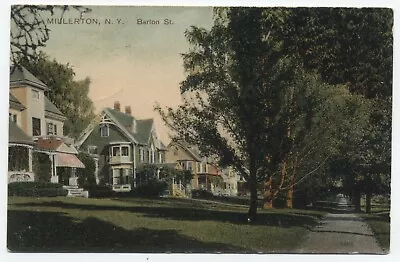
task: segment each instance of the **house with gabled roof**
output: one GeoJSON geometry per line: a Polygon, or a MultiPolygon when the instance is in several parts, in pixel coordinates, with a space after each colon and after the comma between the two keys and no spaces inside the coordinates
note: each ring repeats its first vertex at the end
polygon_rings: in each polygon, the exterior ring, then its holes
{"type": "Polygon", "coordinates": [[[198,190],[196,189],[206,190],[212,192],[218,191],[218,187],[214,181],[221,178],[221,173],[217,166],[212,163],[205,157],[201,156],[200,152],[197,147],[191,145],[184,141],[173,141],[167,146],[166,160],[169,162],[175,162],[180,163],[184,170],[190,171],[192,173],[193,177],[192,181],[190,185],[191,189],[198,190]]]}
{"type": "MultiPolygon", "coordinates": [[[[64,167],[70,168],[72,177],[75,169],[76,168],[84,168],[83,163],[76,157],[77,151],[73,148],[72,139],[64,136],[63,131],[63,126],[66,118],[60,110],[46,97],[45,92],[48,91],[48,87],[25,68],[21,66],[12,66],[10,74],[9,102],[9,182],[20,181],[35,181],[35,175],[32,169],[32,152],[39,152],[47,155],[51,162],[51,181],[56,183],[60,180],[57,174],[57,168],[64,167]],[[58,148],[48,148],[42,145],[51,144],[64,144],[63,149],[68,148],[69,152],[68,156],[58,148]]],[[[76,185],[76,178],[72,180],[76,185]]],[[[68,181],[66,186],[70,185],[68,181]]]]}
{"type": "Polygon", "coordinates": [[[77,140],[75,145],[80,151],[87,152],[95,159],[96,165],[96,178],[99,184],[109,185],[112,190],[118,192],[130,191],[132,188],[137,186],[137,170],[141,165],[148,164],[161,164],[165,162],[165,154],[166,148],[159,138],[153,119],[137,119],[132,115],[130,106],[126,106],[124,112],[121,111],[120,103],[116,101],[113,108],[104,108],[91,124],[85,129],[77,140]]]}

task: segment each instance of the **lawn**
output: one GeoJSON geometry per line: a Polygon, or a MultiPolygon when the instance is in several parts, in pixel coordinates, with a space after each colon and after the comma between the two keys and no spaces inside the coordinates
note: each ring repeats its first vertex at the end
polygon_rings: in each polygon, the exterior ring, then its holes
{"type": "Polygon", "coordinates": [[[210,202],[179,199],[141,199],[137,198],[93,199],[57,197],[53,198],[40,198],[8,197],[8,223],[7,244],[10,251],[17,252],[213,252],[247,252],[284,253],[291,252],[301,243],[308,231],[324,213],[319,211],[289,209],[261,210],[257,224],[248,224],[246,220],[247,207],[218,204],[210,202]]]}
{"type": "MultiPolygon", "coordinates": [[[[371,228],[374,234],[380,245],[385,251],[389,251],[390,247],[390,200],[384,201],[377,201],[373,199],[371,207],[371,214],[359,214],[368,224],[371,228]]],[[[363,209],[365,207],[365,201],[363,198],[361,204],[363,209]]]]}

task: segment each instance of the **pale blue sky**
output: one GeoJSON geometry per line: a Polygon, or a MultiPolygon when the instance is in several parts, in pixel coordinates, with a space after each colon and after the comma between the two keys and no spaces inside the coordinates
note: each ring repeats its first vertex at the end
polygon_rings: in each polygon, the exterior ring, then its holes
{"type": "MultiPolygon", "coordinates": [[[[138,118],[155,118],[161,138],[164,142],[168,141],[166,130],[157,114],[152,110],[156,101],[162,105],[175,106],[181,102],[179,92],[179,82],[184,79],[184,75],[180,53],[188,51],[189,46],[183,32],[192,25],[210,28],[212,23],[212,8],[206,7],[157,7],[91,6],[92,12],[85,15],[86,18],[97,18],[100,24],[60,24],[47,24],[51,30],[50,39],[43,51],[62,63],[70,63],[74,68],[77,79],[89,76],[92,80],[90,96],[96,107],[96,113],[104,107],[112,107],[115,100],[120,101],[122,109],[126,105],[132,106],[132,114],[138,118]],[[150,20],[160,20],[160,25],[137,25],[137,19],[150,20]],[[107,25],[102,22],[107,18],[112,19],[115,24],[107,25]],[[172,19],[173,25],[163,25],[164,19],[172,19]],[[116,19],[121,19],[122,23],[118,25],[116,19]]],[[[78,12],[72,11],[64,15],[65,21],[79,17],[78,12]]],[[[59,18],[59,14],[53,16],[59,18]]]]}

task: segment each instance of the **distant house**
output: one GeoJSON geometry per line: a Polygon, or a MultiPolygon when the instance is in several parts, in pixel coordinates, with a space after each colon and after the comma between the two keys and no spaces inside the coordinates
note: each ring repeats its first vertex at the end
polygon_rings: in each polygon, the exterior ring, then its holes
{"type": "Polygon", "coordinates": [[[166,158],[167,162],[176,162],[180,164],[183,168],[183,169],[191,172],[193,176],[192,182],[189,186],[193,189],[201,189],[213,192],[217,192],[217,185],[214,178],[221,178],[220,172],[216,166],[208,162],[206,158],[201,156],[199,150],[195,147],[185,142],[181,141],[173,141],[168,145],[167,149],[166,158]]]}
{"type": "Polygon", "coordinates": [[[238,194],[238,183],[240,183],[240,176],[234,170],[231,166],[222,170],[221,175],[223,179],[223,185],[221,190],[221,194],[227,196],[237,196],[238,194]]]}
{"type": "Polygon", "coordinates": [[[126,106],[124,112],[121,111],[119,102],[115,102],[113,108],[104,108],[96,118],[83,132],[77,140],[75,145],[81,151],[90,153],[95,160],[96,164],[96,178],[99,183],[109,185],[113,191],[128,191],[137,186],[137,170],[141,165],[148,164],[161,164],[165,163],[165,153],[166,149],[163,143],[159,139],[153,119],[137,119],[132,115],[130,106],[126,106]]]}
{"type": "Polygon", "coordinates": [[[74,172],[76,168],[84,168],[83,164],[76,156],[77,151],[73,147],[71,139],[63,135],[63,126],[66,118],[50,100],[44,95],[48,87],[23,67],[13,67],[10,76],[9,111],[9,182],[20,181],[35,181],[35,176],[33,169],[33,152],[39,153],[43,153],[48,156],[51,163],[51,182],[59,182],[59,178],[57,174],[57,168],[68,168],[70,171],[70,176],[74,177],[74,172]],[[52,143],[63,144],[62,150],[58,147],[54,147],[42,146],[52,143]],[[68,161],[66,160],[65,151],[68,151],[68,161]]]}

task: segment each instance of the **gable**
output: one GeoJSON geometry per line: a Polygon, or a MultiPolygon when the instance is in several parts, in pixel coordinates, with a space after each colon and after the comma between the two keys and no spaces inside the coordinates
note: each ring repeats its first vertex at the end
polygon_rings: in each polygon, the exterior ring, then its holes
{"type": "Polygon", "coordinates": [[[194,161],[201,162],[201,159],[196,158],[191,152],[181,145],[176,143],[171,143],[168,147],[168,149],[166,153],[166,158],[168,161],[169,162],[173,162],[179,160],[194,161]]]}
{"type": "Polygon", "coordinates": [[[111,124],[109,124],[109,136],[105,137],[102,137],[100,133],[100,128],[102,124],[98,122],[98,124],[94,126],[90,134],[80,146],[80,148],[84,151],[86,151],[87,147],[90,146],[97,146],[99,151],[100,152],[112,142],[131,142],[129,138],[115,125],[111,124]]]}
{"type": "Polygon", "coordinates": [[[120,141],[137,143],[137,142],[130,132],[118,121],[110,111],[106,108],[96,117],[82,133],[80,137],[76,141],[75,145],[79,148],[84,144],[88,144],[87,140],[90,139],[89,141],[92,145],[96,145],[94,139],[105,139],[111,142],[115,142],[120,141]],[[108,124],[110,128],[110,134],[108,138],[100,136],[100,126],[103,124],[108,124]]]}

